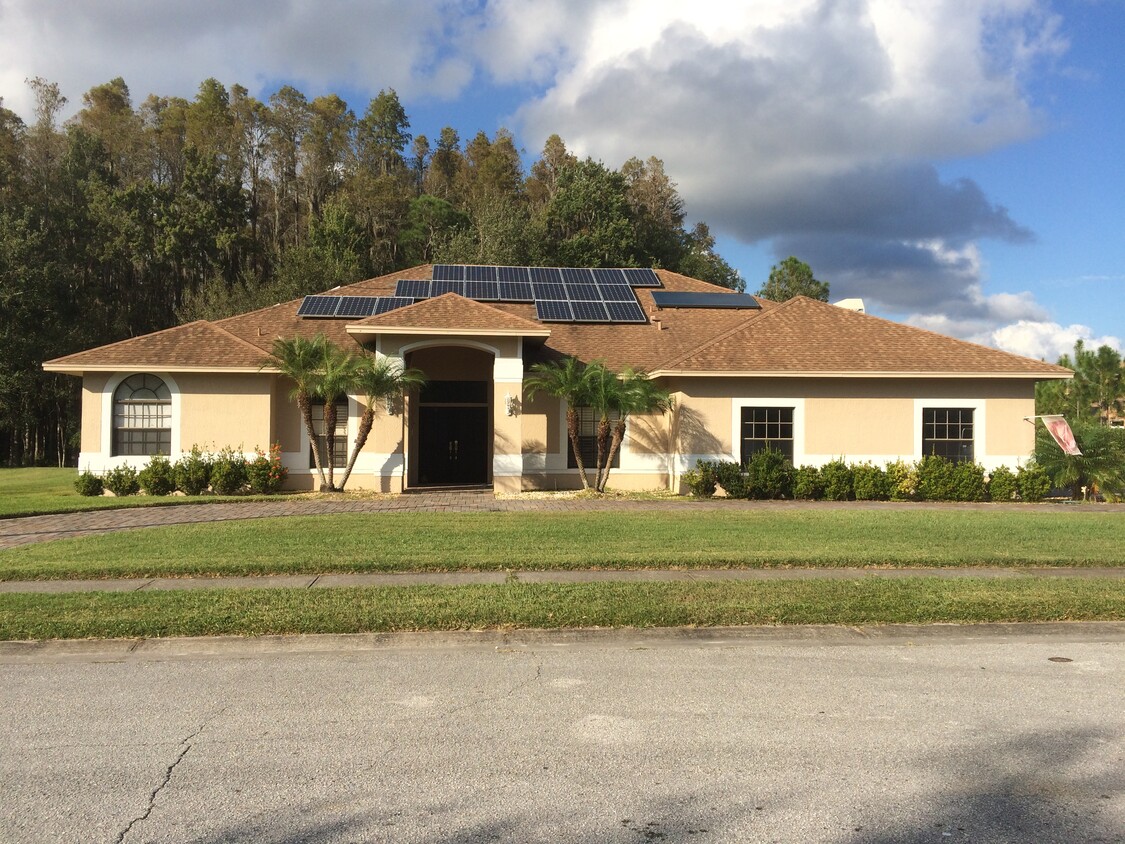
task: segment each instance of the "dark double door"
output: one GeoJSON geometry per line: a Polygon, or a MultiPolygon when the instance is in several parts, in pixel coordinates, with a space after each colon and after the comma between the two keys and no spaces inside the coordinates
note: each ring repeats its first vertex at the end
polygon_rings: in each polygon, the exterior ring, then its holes
{"type": "Polygon", "coordinates": [[[474,485],[488,483],[489,431],[488,407],[484,406],[423,406],[419,410],[419,440],[418,479],[419,485],[474,485]]]}

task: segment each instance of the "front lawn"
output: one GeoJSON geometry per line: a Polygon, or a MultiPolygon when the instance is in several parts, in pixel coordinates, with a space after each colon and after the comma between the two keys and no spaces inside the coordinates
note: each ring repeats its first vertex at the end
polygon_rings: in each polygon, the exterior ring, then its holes
{"type": "Polygon", "coordinates": [[[1125,513],[1075,509],[983,510],[913,508],[893,505],[872,509],[831,509],[812,506],[702,510],[687,506],[656,512],[390,513],[292,517],[152,528],[24,546],[0,553],[0,580],[201,575],[418,571],[809,566],[825,567],[856,566],[1125,566],[1125,513]]]}
{"type": "Polygon", "coordinates": [[[1122,581],[1033,578],[1008,580],[910,578],[901,580],[869,578],[844,581],[685,583],[504,584],[496,586],[222,590],[159,592],[40,594],[0,594],[0,639],[105,638],[488,629],[826,624],[943,623],[1125,620],[1125,585],[1122,581]]]}

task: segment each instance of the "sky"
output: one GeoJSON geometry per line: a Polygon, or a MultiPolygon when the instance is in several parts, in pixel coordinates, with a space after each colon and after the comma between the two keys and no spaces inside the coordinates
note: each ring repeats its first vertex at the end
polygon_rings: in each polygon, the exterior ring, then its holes
{"type": "Polygon", "coordinates": [[[550,134],[559,134],[572,151],[618,168],[630,157],[659,157],[685,200],[690,222],[705,220],[718,240],[718,251],[741,272],[751,293],[765,281],[773,264],[795,254],[831,285],[832,299],[863,298],[867,312],[1049,361],[1072,349],[1076,339],[1125,350],[1125,112],[1125,0],[519,0],[87,0],[0,0],[0,98],[28,121],[33,101],[24,80],[38,76],[60,84],[73,115],[88,89],[122,75],[137,105],[150,93],[191,98],[206,77],[244,85],[263,100],[284,84],[293,84],[309,97],[338,92],[358,115],[381,89],[395,88],[410,118],[412,132],[434,139],[449,124],[464,138],[508,128],[531,163],[550,134]]]}

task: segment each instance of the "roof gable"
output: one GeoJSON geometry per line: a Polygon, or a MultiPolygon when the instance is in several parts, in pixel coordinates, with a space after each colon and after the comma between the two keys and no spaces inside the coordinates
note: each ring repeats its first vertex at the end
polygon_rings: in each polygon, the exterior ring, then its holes
{"type": "Polygon", "coordinates": [[[453,292],[434,298],[426,299],[409,306],[397,309],[349,324],[348,333],[373,333],[377,330],[389,333],[402,329],[455,333],[462,332],[549,336],[550,331],[543,325],[481,302],[465,298],[453,292]]]}

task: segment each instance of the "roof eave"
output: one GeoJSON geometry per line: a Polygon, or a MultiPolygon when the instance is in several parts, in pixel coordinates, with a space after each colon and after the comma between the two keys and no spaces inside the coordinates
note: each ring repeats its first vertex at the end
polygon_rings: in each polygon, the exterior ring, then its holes
{"type": "Polygon", "coordinates": [[[345,331],[350,335],[406,334],[411,335],[464,336],[515,337],[528,337],[549,338],[551,333],[548,329],[533,330],[515,329],[483,329],[461,328],[443,328],[407,326],[366,326],[353,324],[345,327],[345,331]]]}
{"type": "Polygon", "coordinates": [[[241,374],[260,373],[277,373],[277,369],[273,367],[231,367],[196,365],[172,365],[149,362],[138,362],[114,364],[73,364],[46,362],[41,366],[44,371],[80,376],[87,372],[112,372],[139,371],[219,373],[241,374]]]}
{"type": "Polygon", "coordinates": [[[656,369],[649,374],[653,377],[775,377],[800,378],[878,378],[882,379],[899,378],[928,379],[1008,379],[1061,380],[1073,378],[1073,373],[1063,374],[1056,371],[1007,372],[971,371],[818,371],[774,370],[698,370],[656,369]]]}

